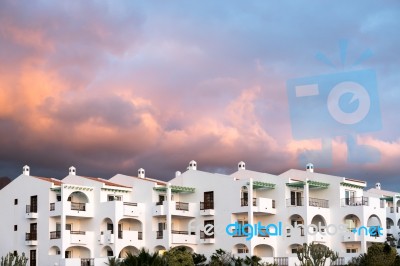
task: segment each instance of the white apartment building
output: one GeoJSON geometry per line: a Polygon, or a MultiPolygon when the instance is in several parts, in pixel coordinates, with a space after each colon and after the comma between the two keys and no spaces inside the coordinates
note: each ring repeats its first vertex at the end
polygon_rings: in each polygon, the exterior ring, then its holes
{"type": "MultiPolygon", "coordinates": [[[[28,166],[23,167],[23,173],[0,191],[0,213],[4,214],[0,228],[0,254],[15,251],[24,252],[29,259],[29,265],[42,266],[55,266],[105,265],[109,256],[124,257],[127,252],[137,252],[142,246],[152,251],[161,251],[178,246],[183,246],[192,251],[210,256],[219,247],[241,257],[256,255],[269,262],[276,262],[280,265],[295,265],[298,261],[295,252],[299,245],[313,242],[323,244],[338,252],[340,257],[335,265],[341,265],[351,258],[365,252],[373,242],[384,242],[388,233],[398,238],[400,230],[400,194],[381,190],[379,185],[365,192],[366,182],[348,178],[316,173],[312,164],[308,164],[305,170],[290,170],[278,175],[247,170],[243,161],[238,164],[238,170],[230,175],[211,173],[198,170],[196,161],[191,161],[185,173],[177,172],[175,178],[167,182],[146,177],[144,169],[139,169],[137,177],[118,174],[108,180],[77,175],[76,168],[70,167],[68,176],[61,180],[32,176],[28,166]],[[251,237],[241,234],[232,235],[233,225],[275,225],[279,230],[260,231],[251,237]],[[368,234],[361,227],[369,228],[378,226],[383,228],[382,235],[368,234]],[[361,234],[351,232],[355,227],[361,234]]],[[[251,228],[242,232],[249,233],[251,228]]]]}

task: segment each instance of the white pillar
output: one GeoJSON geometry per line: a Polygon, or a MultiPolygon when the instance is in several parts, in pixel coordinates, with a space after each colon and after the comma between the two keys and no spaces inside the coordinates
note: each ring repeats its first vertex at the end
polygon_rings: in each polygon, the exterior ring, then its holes
{"type": "Polygon", "coordinates": [[[172,206],[171,199],[172,194],[171,189],[171,183],[168,183],[167,188],[167,206],[165,206],[165,207],[167,211],[166,215],[166,219],[167,225],[166,224],[167,236],[167,240],[168,246],[166,247],[167,249],[171,247],[172,243],[172,217],[171,212],[172,208],[175,208],[175,206],[172,206]]]}
{"type": "Polygon", "coordinates": [[[64,259],[65,259],[66,244],[65,242],[66,240],[64,232],[65,232],[66,228],[66,217],[65,212],[66,214],[66,209],[65,207],[68,202],[67,200],[68,196],[64,190],[63,186],[61,184],[61,192],[60,190],[61,196],[61,205],[60,203],[61,209],[61,227],[60,231],[61,237],[61,245],[60,249],[61,253],[61,258],[64,259]]]}
{"type": "MultiPolygon", "coordinates": [[[[306,178],[304,186],[304,203],[303,201],[306,210],[306,212],[309,206],[309,187],[308,180],[309,182],[308,178],[306,178]]],[[[306,223],[310,221],[305,221],[305,223],[306,223]]]]}
{"type": "MultiPolygon", "coordinates": [[[[249,197],[248,202],[249,207],[248,216],[248,222],[250,225],[254,225],[253,206],[253,180],[251,177],[249,181],[248,192],[249,197]]],[[[253,254],[253,241],[250,241],[249,246],[249,250],[250,258],[253,254]]]]}

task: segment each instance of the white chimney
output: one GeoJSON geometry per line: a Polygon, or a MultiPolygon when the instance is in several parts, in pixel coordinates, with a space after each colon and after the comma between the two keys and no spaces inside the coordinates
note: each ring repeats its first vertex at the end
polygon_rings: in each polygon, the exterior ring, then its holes
{"type": "Polygon", "coordinates": [[[314,165],[312,163],[308,163],[306,166],[306,171],[309,172],[314,172],[314,165]]]}
{"type": "Polygon", "coordinates": [[[190,161],[188,169],[191,170],[197,170],[197,165],[196,161],[192,160],[193,161],[190,161]]]}
{"type": "Polygon", "coordinates": [[[73,166],[72,165],[69,169],[69,175],[76,175],[76,168],[73,166]]]}
{"type": "Polygon", "coordinates": [[[242,161],[238,163],[238,170],[245,170],[246,168],[245,167],[245,163],[242,161]]]}
{"type": "Polygon", "coordinates": [[[30,174],[30,170],[29,166],[25,165],[23,168],[23,174],[29,176],[30,174]]]}
{"type": "Polygon", "coordinates": [[[145,170],[142,168],[141,167],[138,171],[138,177],[143,178],[145,178],[145,170]]]}
{"type": "Polygon", "coordinates": [[[379,190],[381,190],[381,185],[378,181],[375,185],[375,188],[379,190]]]}
{"type": "Polygon", "coordinates": [[[175,176],[176,177],[180,176],[181,174],[181,172],[180,171],[176,171],[175,176]]]}

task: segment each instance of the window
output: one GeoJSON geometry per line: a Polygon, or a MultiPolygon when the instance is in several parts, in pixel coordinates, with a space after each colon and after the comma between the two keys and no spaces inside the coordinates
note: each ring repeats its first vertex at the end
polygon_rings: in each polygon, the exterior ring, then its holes
{"type": "Polygon", "coordinates": [[[72,258],[72,251],[65,251],[65,258],[72,258]]]}
{"type": "Polygon", "coordinates": [[[59,194],[57,194],[57,201],[61,201],[61,195],[59,194]]]}
{"type": "Polygon", "coordinates": [[[297,249],[296,248],[292,248],[291,252],[292,254],[296,254],[297,253],[297,249]]]}
{"type": "Polygon", "coordinates": [[[72,201],[72,197],[70,195],[67,200],[68,201],[72,202],[70,201],[72,201]]]}
{"type": "Polygon", "coordinates": [[[18,253],[17,250],[14,250],[13,254],[15,255],[13,256],[17,256],[18,253]]]}
{"type": "Polygon", "coordinates": [[[56,250],[56,255],[60,255],[61,253],[61,251],[60,250],[56,250]]]}
{"type": "Polygon", "coordinates": [[[113,256],[113,251],[111,250],[107,250],[107,256],[109,257],[113,256]]]}
{"type": "Polygon", "coordinates": [[[14,199],[14,205],[18,205],[18,199],[14,199]]]}
{"type": "Polygon", "coordinates": [[[118,195],[108,195],[108,201],[122,201],[122,196],[118,195]]]}
{"type": "Polygon", "coordinates": [[[346,251],[346,253],[357,253],[357,249],[355,248],[347,248],[346,251]]]}
{"type": "Polygon", "coordinates": [[[17,231],[17,227],[19,226],[15,225],[14,226],[14,231],[17,231]]]}
{"type": "Polygon", "coordinates": [[[71,231],[72,229],[72,224],[66,224],[66,230],[67,230],[71,231]]]}
{"type": "Polygon", "coordinates": [[[244,253],[248,253],[248,248],[246,247],[240,247],[242,248],[238,248],[238,253],[240,254],[244,253]]]}

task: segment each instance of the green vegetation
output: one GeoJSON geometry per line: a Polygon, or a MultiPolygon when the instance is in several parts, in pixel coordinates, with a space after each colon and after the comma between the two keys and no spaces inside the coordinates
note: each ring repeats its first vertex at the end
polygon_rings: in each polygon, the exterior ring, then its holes
{"type": "Polygon", "coordinates": [[[300,262],[300,266],[324,266],[327,259],[328,259],[332,262],[336,261],[338,258],[338,253],[331,250],[327,247],[323,245],[319,244],[315,244],[313,243],[309,245],[305,243],[304,243],[302,247],[297,250],[297,256],[300,262]]]}
{"type": "Polygon", "coordinates": [[[24,253],[23,252],[21,257],[17,254],[14,255],[14,254],[10,252],[5,257],[1,257],[1,259],[0,266],[26,266],[27,264],[28,258],[26,258],[24,253]]]}
{"type": "Polygon", "coordinates": [[[156,252],[152,253],[145,249],[141,249],[137,255],[130,253],[123,259],[118,259],[114,257],[108,259],[107,265],[112,266],[276,266],[275,264],[261,263],[261,258],[256,256],[242,258],[233,256],[232,254],[221,249],[216,250],[212,255],[208,263],[207,264],[207,259],[203,254],[191,253],[183,247],[177,247],[169,250],[162,255],[160,255],[156,252]]]}

